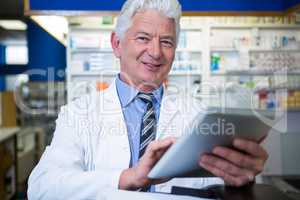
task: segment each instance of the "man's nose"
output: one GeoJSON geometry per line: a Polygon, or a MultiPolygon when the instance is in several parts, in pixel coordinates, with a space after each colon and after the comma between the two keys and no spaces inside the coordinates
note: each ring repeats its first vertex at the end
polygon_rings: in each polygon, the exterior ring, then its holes
{"type": "Polygon", "coordinates": [[[148,51],[149,55],[154,59],[156,60],[160,59],[162,53],[161,48],[160,42],[157,40],[153,40],[150,44],[148,51]]]}

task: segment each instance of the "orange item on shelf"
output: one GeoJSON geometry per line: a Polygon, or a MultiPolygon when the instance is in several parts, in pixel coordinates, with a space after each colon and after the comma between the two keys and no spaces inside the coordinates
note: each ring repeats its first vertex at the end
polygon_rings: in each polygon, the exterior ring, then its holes
{"type": "Polygon", "coordinates": [[[97,91],[102,91],[108,88],[109,87],[108,83],[104,82],[98,82],[97,81],[96,86],[97,91]]]}

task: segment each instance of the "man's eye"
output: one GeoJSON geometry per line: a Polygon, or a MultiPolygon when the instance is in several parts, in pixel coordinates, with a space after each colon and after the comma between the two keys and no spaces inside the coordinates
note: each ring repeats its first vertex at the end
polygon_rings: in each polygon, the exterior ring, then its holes
{"type": "Polygon", "coordinates": [[[174,46],[173,42],[169,41],[165,40],[167,41],[161,41],[162,45],[166,47],[170,47],[170,48],[174,46]]]}
{"type": "Polygon", "coordinates": [[[146,37],[137,37],[137,41],[141,42],[145,42],[144,43],[149,41],[150,40],[146,37]]]}

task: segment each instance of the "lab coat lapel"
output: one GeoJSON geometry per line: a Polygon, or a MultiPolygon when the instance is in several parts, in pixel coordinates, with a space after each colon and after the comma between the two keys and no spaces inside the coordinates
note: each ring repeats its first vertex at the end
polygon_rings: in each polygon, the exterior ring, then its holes
{"type": "Polygon", "coordinates": [[[98,145],[99,149],[99,153],[102,157],[101,162],[99,166],[110,169],[125,169],[129,167],[130,157],[130,148],[128,138],[127,130],[122,111],[121,106],[116,89],[115,80],[113,80],[109,88],[100,95],[101,99],[100,100],[100,112],[99,114],[104,117],[100,117],[100,122],[102,129],[101,134],[101,138],[98,142],[102,143],[98,145]]]}
{"type": "Polygon", "coordinates": [[[174,136],[178,135],[177,131],[181,128],[179,127],[180,123],[180,115],[179,108],[177,100],[174,95],[172,95],[168,94],[166,89],[164,87],[164,94],[162,100],[160,112],[160,117],[159,119],[157,132],[156,139],[161,139],[170,136],[174,136]]]}
{"type": "MultiPolygon", "coordinates": [[[[98,149],[99,153],[95,155],[101,155],[100,157],[98,156],[99,162],[98,167],[111,169],[120,168],[128,168],[130,161],[130,149],[127,130],[116,88],[115,81],[113,81],[109,88],[100,95],[100,110],[98,118],[100,119],[101,129],[101,139],[99,139],[98,149]]],[[[179,109],[180,105],[175,96],[169,94],[165,91],[162,99],[160,112],[160,116],[158,124],[156,139],[164,138],[170,136],[178,136],[182,131],[182,124],[183,120],[180,114],[179,109]]]]}

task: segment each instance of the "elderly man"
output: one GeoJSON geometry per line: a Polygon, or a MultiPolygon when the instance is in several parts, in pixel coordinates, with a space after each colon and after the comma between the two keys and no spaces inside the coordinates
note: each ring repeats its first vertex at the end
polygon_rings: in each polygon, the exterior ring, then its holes
{"type": "Polygon", "coordinates": [[[78,99],[61,109],[52,143],[46,150],[39,163],[30,176],[28,194],[30,200],[39,199],[96,199],[97,193],[106,187],[128,190],[135,190],[168,191],[170,185],[188,185],[200,187],[213,183],[224,182],[229,185],[236,186],[241,186],[253,181],[255,176],[262,170],[268,155],[259,144],[249,141],[237,139],[233,144],[236,150],[223,147],[216,147],[211,154],[203,155],[199,160],[199,166],[203,167],[219,178],[207,179],[169,179],[151,180],[147,178],[147,174],[164,153],[175,141],[175,137],[179,136],[183,129],[188,123],[199,111],[199,105],[190,99],[174,96],[170,96],[163,86],[163,82],[167,77],[173,62],[179,34],[179,21],[181,14],[181,7],[177,0],[127,0],[124,5],[117,22],[116,31],[111,34],[111,43],[115,55],[120,61],[120,72],[108,89],[102,92],[95,92],[78,99]]]}

